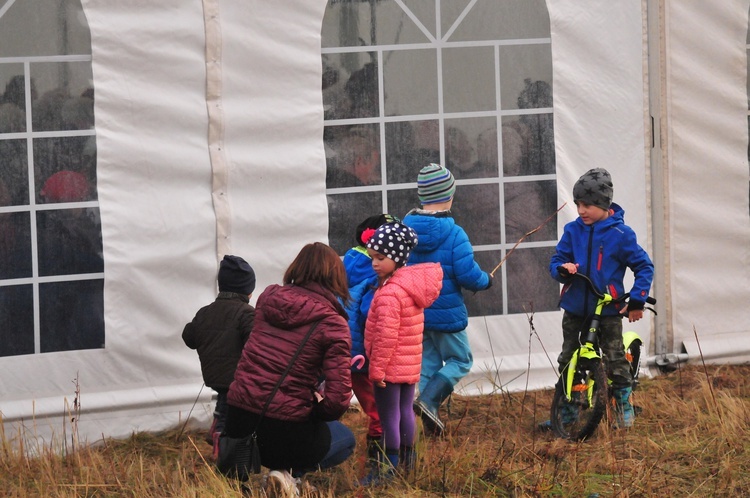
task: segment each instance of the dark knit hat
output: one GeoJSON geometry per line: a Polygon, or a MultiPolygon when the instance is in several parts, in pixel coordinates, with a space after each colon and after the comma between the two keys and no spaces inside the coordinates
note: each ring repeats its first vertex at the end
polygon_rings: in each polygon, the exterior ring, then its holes
{"type": "Polygon", "coordinates": [[[398,217],[388,214],[381,214],[369,217],[357,226],[355,234],[356,246],[366,245],[368,241],[377,228],[386,223],[393,223],[402,221],[398,217]]]}
{"type": "Polygon", "coordinates": [[[378,252],[397,263],[397,266],[402,266],[408,261],[411,251],[417,244],[418,240],[416,232],[411,228],[401,223],[397,222],[382,225],[376,229],[374,233],[367,243],[367,248],[378,252]]]}
{"type": "Polygon", "coordinates": [[[251,295],[255,288],[256,280],[254,271],[250,265],[241,257],[226,254],[220,264],[218,275],[218,284],[220,292],[232,292],[244,295],[251,295]]]}
{"type": "Polygon", "coordinates": [[[418,177],[418,196],[422,205],[446,202],[452,199],[456,191],[456,187],[454,178],[450,171],[441,165],[435,163],[431,163],[420,170],[418,177]]]}
{"type": "Polygon", "coordinates": [[[606,210],[608,210],[612,202],[613,196],[613,184],[609,172],[602,168],[595,168],[588,171],[578,179],[573,188],[573,193],[574,201],[596,206],[606,210]]]}

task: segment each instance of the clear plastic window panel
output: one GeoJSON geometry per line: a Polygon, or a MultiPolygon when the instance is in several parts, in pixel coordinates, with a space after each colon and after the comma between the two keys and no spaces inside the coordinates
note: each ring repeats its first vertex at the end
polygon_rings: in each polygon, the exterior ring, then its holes
{"type": "Polygon", "coordinates": [[[552,100],[552,70],[549,17],[544,0],[377,0],[329,0],[322,27],[323,100],[326,120],[324,138],[327,160],[327,191],[329,203],[329,240],[340,255],[355,244],[355,227],[368,216],[384,212],[400,217],[419,205],[415,184],[419,170],[432,161],[446,165],[454,174],[458,186],[451,214],[469,235],[480,267],[490,272],[512,251],[504,264],[496,271],[493,288],[485,292],[465,292],[466,305],[473,316],[557,310],[558,286],[548,273],[548,262],[556,244],[556,218],[551,219],[543,228],[527,238],[525,234],[541,225],[557,208],[552,100]]]}
{"type": "Polygon", "coordinates": [[[0,13],[0,190],[0,357],[104,347],[103,290],[104,266],[96,178],[96,136],[94,128],[94,95],[89,28],[79,0],[26,0],[9,3],[0,13]]]}

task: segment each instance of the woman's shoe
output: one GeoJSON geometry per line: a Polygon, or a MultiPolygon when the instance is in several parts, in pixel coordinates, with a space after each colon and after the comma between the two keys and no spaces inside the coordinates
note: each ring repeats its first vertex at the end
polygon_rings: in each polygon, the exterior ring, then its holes
{"type": "Polygon", "coordinates": [[[300,496],[296,481],[287,470],[272,470],[267,476],[265,481],[264,490],[268,498],[292,498],[300,496]]]}

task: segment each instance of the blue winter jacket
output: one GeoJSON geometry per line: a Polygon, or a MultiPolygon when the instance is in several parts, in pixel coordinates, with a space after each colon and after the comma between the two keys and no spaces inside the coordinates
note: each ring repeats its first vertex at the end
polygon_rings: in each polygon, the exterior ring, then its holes
{"type": "MultiPolygon", "coordinates": [[[[351,353],[353,357],[357,355],[365,355],[364,336],[364,330],[367,316],[374,294],[378,279],[372,267],[372,261],[364,247],[359,246],[349,249],[346,253],[343,261],[346,272],[350,295],[350,299],[346,307],[352,342],[351,353]]],[[[352,367],[352,371],[363,372],[368,372],[368,363],[361,368],[352,367]]]]}
{"type": "Polygon", "coordinates": [[[455,333],[465,330],[468,324],[468,313],[464,303],[462,288],[472,291],[486,290],[490,285],[490,276],[480,268],[474,259],[473,248],[465,231],[457,225],[449,212],[443,211],[433,213],[421,210],[413,210],[403,218],[403,223],[417,231],[418,241],[412,252],[407,265],[429,262],[439,262],[443,270],[443,283],[439,298],[425,312],[425,330],[450,333],[455,333]]]}
{"type": "MultiPolygon", "coordinates": [[[[610,217],[588,226],[579,218],[567,224],[550,262],[549,270],[552,277],[563,284],[560,306],[566,311],[579,316],[587,316],[594,311],[597,299],[588,289],[587,284],[581,279],[560,276],[558,269],[562,264],[570,262],[578,264],[578,271],[590,277],[596,288],[617,297],[625,293],[623,280],[626,269],[630,268],[635,277],[633,286],[630,291],[631,299],[630,309],[642,309],[649,294],[654,272],[654,265],[646,252],[638,243],[634,231],[624,223],[624,210],[618,205],[613,203],[610,208],[611,212],[610,217]]],[[[612,306],[606,306],[603,315],[616,315],[621,311],[612,306]]]]}

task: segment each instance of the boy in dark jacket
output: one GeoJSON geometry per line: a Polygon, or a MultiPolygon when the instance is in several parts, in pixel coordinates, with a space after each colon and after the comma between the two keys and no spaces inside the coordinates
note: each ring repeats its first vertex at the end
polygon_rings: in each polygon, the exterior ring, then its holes
{"type": "Polygon", "coordinates": [[[200,309],[192,321],[185,326],[182,337],[188,347],[197,350],[201,364],[202,373],[205,384],[218,393],[213,422],[206,440],[211,444],[224,428],[227,408],[226,400],[229,387],[233,380],[236,367],[245,343],[253,327],[255,309],[248,303],[255,287],[255,275],[251,266],[241,257],[226,254],[220,264],[218,275],[219,294],[214,302],[200,309]]]}
{"type": "MultiPolygon", "coordinates": [[[[623,279],[626,269],[630,269],[635,276],[627,309],[619,310],[612,306],[605,307],[600,325],[601,329],[600,345],[607,359],[608,375],[612,383],[620,427],[632,427],[635,414],[630,400],[632,379],[622,340],[622,318],[626,315],[631,323],[641,319],[654,274],[653,264],[647,253],[638,243],[634,231],[624,223],[624,209],[612,202],[613,188],[610,174],[604,168],[588,170],[574,185],[573,194],[579,217],[566,225],[562,236],[551,259],[549,270],[553,278],[564,284],[560,305],[563,309],[563,346],[558,361],[560,372],[564,369],[579,344],[579,336],[595,308],[597,300],[582,279],[570,278],[580,270],[591,279],[596,288],[617,297],[625,292],[623,279]]],[[[548,428],[546,421],[541,427],[548,428]]]]}
{"type": "Polygon", "coordinates": [[[422,168],[418,176],[418,195],[423,208],[413,210],[405,216],[403,222],[417,233],[419,241],[409,260],[408,265],[429,262],[439,262],[443,270],[443,284],[439,297],[425,312],[422,366],[418,397],[414,404],[415,411],[420,414],[426,433],[440,436],[445,426],[439,417],[439,407],[452,392],[454,387],[471,369],[473,361],[467,334],[468,316],[461,289],[476,291],[488,289],[492,284],[491,276],[482,270],[475,260],[472,246],[466,233],[454,220],[450,211],[456,189],[454,178],[450,171],[441,165],[434,163],[422,168]]]}

